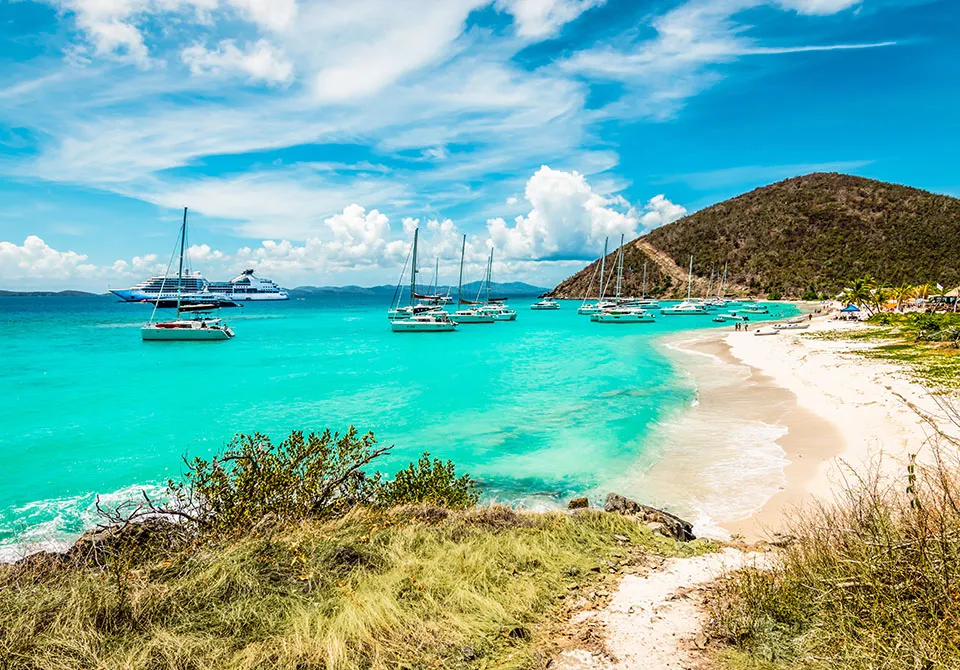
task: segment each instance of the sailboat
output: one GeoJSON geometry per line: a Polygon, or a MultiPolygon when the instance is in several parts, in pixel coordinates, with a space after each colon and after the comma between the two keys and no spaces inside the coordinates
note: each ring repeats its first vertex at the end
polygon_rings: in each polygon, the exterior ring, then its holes
{"type": "Polygon", "coordinates": [[[496,321],[515,321],[517,314],[515,310],[504,304],[505,298],[490,298],[490,291],[492,284],[492,277],[493,257],[494,251],[491,247],[488,262],[485,285],[486,295],[484,303],[480,310],[485,313],[493,316],[496,321]]]}
{"type": "MultiPolygon", "coordinates": [[[[591,315],[596,314],[604,309],[615,307],[615,303],[604,300],[605,284],[605,262],[608,252],[608,245],[609,237],[605,238],[603,254],[600,259],[600,274],[599,291],[597,301],[592,303],[587,302],[588,298],[585,294],[583,301],[577,312],[580,315],[591,315]]],[[[592,279],[588,291],[592,286],[592,279]]]]}
{"type": "Polygon", "coordinates": [[[591,315],[591,322],[608,323],[649,323],[655,321],[655,315],[648,312],[641,307],[625,303],[621,296],[624,254],[624,235],[621,235],[621,241],[617,257],[617,276],[614,302],[616,306],[604,309],[595,314],[591,315]]]}
{"type": "Polygon", "coordinates": [[[200,303],[184,304],[182,291],[187,229],[187,207],[184,207],[183,220],[179,236],[179,266],[177,278],[177,299],[176,303],[177,315],[173,321],[153,321],[160,303],[159,299],[155,304],[149,322],[141,327],[142,341],[220,341],[232,338],[235,333],[221,319],[209,315],[214,311],[219,309],[220,305],[214,302],[208,304],[200,303]]]}
{"type": "Polygon", "coordinates": [[[391,320],[391,328],[393,332],[445,332],[454,331],[457,325],[444,310],[431,307],[416,305],[417,295],[416,284],[417,262],[418,229],[415,228],[411,256],[410,293],[409,311],[391,320]]]}
{"type": "Polygon", "coordinates": [[[688,276],[688,295],[686,300],[677,305],[660,309],[662,315],[702,315],[708,313],[705,305],[700,302],[693,301],[691,297],[692,285],[692,267],[693,257],[691,254],[690,258],[688,276]]]}
{"type": "Polygon", "coordinates": [[[458,286],[457,297],[457,310],[452,317],[454,321],[460,324],[489,323],[494,323],[495,319],[492,314],[486,313],[477,307],[461,308],[463,304],[474,304],[469,301],[462,300],[462,289],[463,269],[465,250],[466,235],[463,235],[462,246],[458,286]]]}

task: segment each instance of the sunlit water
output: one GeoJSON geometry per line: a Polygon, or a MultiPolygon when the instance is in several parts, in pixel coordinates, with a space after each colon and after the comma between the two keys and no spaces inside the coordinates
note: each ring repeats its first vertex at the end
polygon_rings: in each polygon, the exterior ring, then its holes
{"type": "MultiPolygon", "coordinates": [[[[531,300],[511,300],[518,313],[517,322],[461,326],[456,333],[395,334],[390,331],[383,299],[329,297],[249,306],[224,313],[237,335],[232,341],[212,343],[141,342],[138,326],[149,316],[149,307],[100,298],[0,298],[0,335],[5,347],[0,373],[0,447],[5,475],[0,490],[0,560],[34,547],[62,545],[94,523],[93,501],[98,492],[110,502],[180,475],[183,455],[208,455],[223,447],[235,433],[258,431],[279,438],[292,430],[344,429],[350,425],[374,432],[379,442],[396,446],[377,466],[391,473],[424,451],[449,460],[481,482],[486,498],[537,508],[561,505],[574,494],[602,492],[605,483],[622,482],[624,473],[648,467],[658,451],[649,447],[658,427],[690,406],[696,394],[688,376],[677,369],[656,341],[671,332],[720,326],[704,316],[660,316],[655,324],[598,324],[576,314],[577,303],[563,301],[561,311],[530,311],[531,300]]],[[[769,318],[796,313],[790,305],[775,305],[769,318]]]]}

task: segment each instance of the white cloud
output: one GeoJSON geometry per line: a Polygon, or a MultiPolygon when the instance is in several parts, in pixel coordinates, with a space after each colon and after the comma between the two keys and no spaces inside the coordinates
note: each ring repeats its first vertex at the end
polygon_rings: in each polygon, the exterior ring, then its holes
{"type": "Polygon", "coordinates": [[[852,7],[859,6],[863,0],[776,0],[777,4],[786,9],[791,9],[796,11],[801,14],[814,15],[831,15],[852,7]]]}
{"type": "Polygon", "coordinates": [[[24,279],[45,280],[61,280],[92,275],[96,270],[96,266],[87,262],[87,255],[69,251],[62,252],[52,248],[38,236],[29,235],[22,245],[0,240],[0,280],[20,280],[24,279]]]}
{"type": "Polygon", "coordinates": [[[604,197],[593,190],[582,175],[576,172],[566,172],[543,166],[528,180],[524,195],[532,207],[527,216],[517,216],[512,227],[501,218],[488,220],[488,231],[493,245],[508,258],[537,259],[563,259],[592,257],[604,237],[624,234],[632,238],[635,234],[638,221],[635,212],[629,208],[625,212],[615,209],[613,205],[623,205],[623,199],[604,197]]]}
{"type": "Polygon", "coordinates": [[[296,0],[228,0],[229,4],[240,11],[241,15],[248,20],[265,28],[277,31],[290,27],[297,15],[298,9],[296,0]]]}
{"type": "Polygon", "coordinates": [[[191,245],[188,250],[188,256],[192,262],[198,262],[221,261],[229,259],[228,255],[219,250],[212,249],[209,245],[205,244],[199,245],[191,245]]]}
{"type": "Polygon", "coordinates": [[[606,0],[497,0],[496,5],[498,10],[508,12],[513,15],[517,34],[523,37],[540,39],[556,35],[564,25],[574,20],[587,10],[604,4],[606,0]]]}
{"type": "Polygon", "coordinates": [[[687,211],[685,207],[675,204],[670,201],[662,194],[658,194],[649,200],[644,208],[645,212],[641,218],[640,222],[645,232],[657,227],[670,223],[677,220],[685,215],[687,211]]]}
{"type": "Polygon", "coordinates": [[[181,59],[189,68],[193,74],[211,74],[243,72],[252,80],[275,84],[288,83],[293,77],[293,65],[285,56],[283,52],[265,39],[261,39],[254,43],[243,48],[238,47],[233,40],[221,40],[215,50],[209,50],[202,45],[197,44],[184,48],[181,53],[181,59]]]}
{"type": "Polygon", "coordinates": [[[559,65],[563,71],[593,78],[624,82],[630,85],[629,93],[621,100],[608,106],[604,112],[612,116],[667,118],[673,116],[686,99],[697,94],[722,79],[722,74],[714,66],[731,62],[746,56],[774,55],[818,51],[848,50],[892,46],[896,42],[888,42],[765,47],[746,33],[749,27],[734,20],[737,14],[748,9],[769,4],[807,14],[832,14],[857,4],[857,0],[690,0],[650,20],[655,36],[637,41],[626,49],[619,45],[600,45],[576,53],[559,65]]]}

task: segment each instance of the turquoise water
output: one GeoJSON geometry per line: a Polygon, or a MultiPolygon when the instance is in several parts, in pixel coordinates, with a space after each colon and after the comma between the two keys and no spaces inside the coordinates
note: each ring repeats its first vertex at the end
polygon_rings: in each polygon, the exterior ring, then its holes
{"type": "MultiPolygon", "coordinates": [[[[462,326],[455,334],[393,334],[389,328],[384,300],[365,297],[311,299],[249,306],[224,313],[238,336],[225,343],[142,343],[138,327],[149,315],[149,308],[98,298],[0,298],[0,337],[4,343],[4,360],[0,370],[0,452],[5,472],[0,493],[0,559],[15,546],[64,543],[94,523],[92,505],[97,492],[112,501],[179,475],[182,455],[210,455],[237,433],[259,431],[279,438],[291,430],[344,429],[352,424],[396,448],[379,466],[392,473],[426,449],[479,479],[488,498],[535,507],[557,505],[576,494],[590,491],[655,457],[644,446],[660,421],[689,405],[694,391],[655,344],[659,337],[682,330],[719,327],[707,317],[659,317],[656,324],[600,325],[576,314],[577,303],[564,302],[561,311],[530,311],[530,300],[511,300],[518,313],[517,322],[462,326]]],[[[791,305],[775,305],[770,318],[797,313],[791,305]]]]}

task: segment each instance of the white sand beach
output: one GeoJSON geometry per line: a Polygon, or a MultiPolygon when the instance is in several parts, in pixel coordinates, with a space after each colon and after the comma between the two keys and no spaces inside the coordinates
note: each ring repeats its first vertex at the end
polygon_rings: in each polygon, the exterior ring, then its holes
{"type": "MultiPolygon", "coordinates": [[[[924,446],[932,432],[909,404],[935,415],[940,411],[932,395],[898,365],[851,353],[858,345],[842,339],[821,339],[808,334],[870,327],[860,323],[836,321],[818,315],[805,331],[782,331],[776,336],[758,337],[752,332],[717,331],[673,344],[680,351],[699,356],[690,371],[698,384],[700,403],[693,411],[710,412],[782,428],[776,442],[783,454],[782,476],[768,483],[768,499],[750,513],[734,510],[725,518],[715,518],[721,526],[748,539],[760,539],[781,524],[785,512],[816,499],[828,501],[844,479],[854,472],[862,475],[878,467],[886,477],[904,476],[909,454],[919,452],[923,460],[924,446]],[[719,387],[699,384],[702,379],[716,377],[718,365],[730,382],[719,387]]],[[[726,485],[734,490],[741,484],[733,477],[726,485]]]]}

